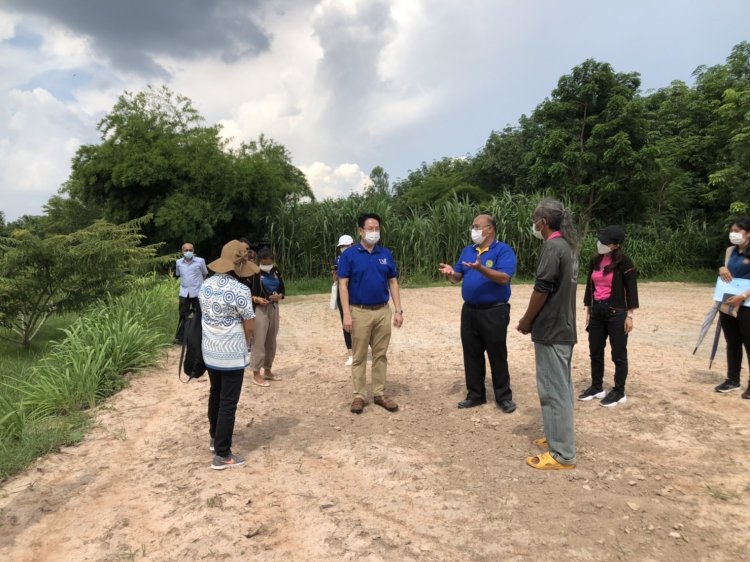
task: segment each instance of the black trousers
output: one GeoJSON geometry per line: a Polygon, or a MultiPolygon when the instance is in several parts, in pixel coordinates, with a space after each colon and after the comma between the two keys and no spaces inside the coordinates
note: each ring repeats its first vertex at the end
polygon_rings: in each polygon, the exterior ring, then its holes
{"type": "Polygon", "coordinates": [[[185,322],[192,312],[196,314],[201,314],[198,297],[179,297],[179,320],[175,337],[175,341],[183,342],[185,322]]]}
{"type": "MultiPolygon", "coordinates": [[[[346,331],[342,329],[344,337],[345,344],[348,350],[352,350],[352,342],[351,333],[346,331]]],[[[339,296],[337,294],[337,305],[340,315],[343,324],[343,310],[341,301],[339,296]]]]}
{"type": "Polygon", "coordinates": [[[487,309],[475,309],[465,302],[461,312],[461,335],[467,392],[467,400],[486,401],[485,382],[486,373],[485,352],[489,358],[495,401],[510,400],[512,396],[507,358],[506,336],[510,317],[510,305],[506,304],[487,309]]]}
{"type": "Polygon", "coordinates": [[[750,357],[750,308],[742,306],[738,311],[738,317],[734,317],[720,312],[721,324],[726,344],[727,358],[727,378],[739,384],[743,357],[743,346],[749,359],[750,357]]]}
{"type": "Polygon", "coordinates": [[[209,432],[214,441],[215,454],[224,457],[231,455],[232,438],[235,422],[236,411],[241,392],[244,376],[244,369],[224,371],[207,368],[211,386],[209,391],[208,410],[209,432]]]}
{"type": "Polygon", "coordinates": [[[627,341],[628,337],[624,330],[624,326],[627,315],[627,309],[616,311],[610,308],[608,302],[593,302],[590,311],[589,324],[587,328],[589,344],[592,386],[601,388],[603,384],[604,372],[604,353],[607,339],[609,338],[611,350],[611,357],[615,367],[614,388],[624,392],[628,371],[627,341]]]}

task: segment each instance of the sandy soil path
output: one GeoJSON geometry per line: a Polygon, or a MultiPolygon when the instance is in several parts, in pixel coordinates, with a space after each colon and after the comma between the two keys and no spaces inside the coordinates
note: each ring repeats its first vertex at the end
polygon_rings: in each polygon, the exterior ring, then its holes
{"type": "MultiPolygon", "coordinates": [[[[0,493],[0,559],[18,561],[73,560],[353,560],[525,560],[532,556],[573,560],[747,560],[750,537],[750,401],[713,392],[712,387],[722,381],[725,364],[723,345],[712,371],[707,370],[708,344],[695,356],[691,355],[698,326],[711,303],[710,287],[670,283],[641,286],[642,305],[630,344],[631,371],[627,404],[610,409],[588,402],[575,405],[579,466],[572,472],[540,473],[525,466],[524,458],[538,451],[530,442],[541,434],[541,417],[536,391],[531,340],[512,330],[508,338],[513,390],[519,409],[509,416],[490,404],[464,412],[455,407],[464,394],[459,328],[460,292],[452,287],[404,291],[405,326],[393,335],[389,357],[389,391],[403,407],[394,415],[370,404],[360,417],[348,413],[351,388],[337,313],[327,309],[327,296],[290,298],[284,303],[276,372],[285,378],[268,389],[255,386],[246,378],[235,434],[235,451],[248,457],[248,465],[228,471],[210,471],[205,406],[208,382],[179,383],[176,377],[174,353],[167,355],[163,367],[144,374],[97,410],[95,429],[79,444],[39,460],[26,472],[3,483],[0,493]]],[[[574,380],[579,391],[588,385],[588,359],[580,313],[579,339],[574,355],[574,380]]],[[[514,287],[511,327],[524,311],[531,287],[514,287]]],[[[607,365],[607,384],[612,384],[612,368],[607,365]]]]}

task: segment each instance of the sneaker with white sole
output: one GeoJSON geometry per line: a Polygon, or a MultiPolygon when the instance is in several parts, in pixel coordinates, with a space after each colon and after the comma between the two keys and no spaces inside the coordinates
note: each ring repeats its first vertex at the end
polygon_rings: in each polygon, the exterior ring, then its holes
{"type": "Polygon", "coordinates": [[[211,468],[217,470],[221,470],[234,467],[243,465],[246,462],[244,458],[233,454],[228,455],[230,456],[224,457],[215,454],[211,467],[211,468]]]}
{"type": "Polygon", "coordinates": [[[349,356],[345,364],[345,366],[351,366],[353,362],[353,357],[351,356],[349,356]]]}
{"type": "Polygon", "coordinates": [[[624,392],[616,389],[612,389],[600,402],[601,406],[608,407],[613,407],[618,404],[626,402],[627,398],[624,392]]]}
{"type": "Polygon", "coordinates": [[[740,385],[739,382],[735,382],[730,379],[726,379],[723,383],[715,387],[715,391],[721,393],[726,393],[740,389],[740,385]]]}
{"type": "Polygon", "coordinates": [[[593,399],[600,399],[605,397],[605,393],[601,387],[591,386],[578,396],[578,401],[589,401],[593,399]]]}

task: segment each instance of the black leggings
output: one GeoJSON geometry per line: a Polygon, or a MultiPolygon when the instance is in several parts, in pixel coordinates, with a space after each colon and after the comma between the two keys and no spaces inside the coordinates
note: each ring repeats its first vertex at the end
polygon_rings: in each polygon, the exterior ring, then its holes
{"type": "Polygon", "coordinates": [[[720,312],[720,318],[722,329],[726,343],[727,361],[727,378],[736,383],[740,384],[740,374],[742,366],[743,354],[743,346],[749,359],[750,357],[750,308],[742,306],[740,306],[737,318],[720,312]]]}
{"type": "Polygon", "coordinates": [[[614,388],[623,392],[628,374],[628,363],[627,344],[628,336],[623,329],[628,311],[624,309],[617,311],[610,309],[607,302],[593,302],[590,311],[589,324],[587,328],[590,354],[592,386],[602,389],[605,365],[604,356],[607,338],[609,339],[612,360],[615,366],[614,381],[614,388]]]}

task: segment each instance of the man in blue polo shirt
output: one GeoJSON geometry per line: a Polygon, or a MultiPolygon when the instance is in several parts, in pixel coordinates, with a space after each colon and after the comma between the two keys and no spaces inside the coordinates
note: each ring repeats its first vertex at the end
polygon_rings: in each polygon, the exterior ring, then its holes
{"type": "Polygon", "coordinates": [[[200,314],[199,296],[201,286],[208,273],[204,259],[194,255],[194,246],[186,241],[181,248],[183,257],[177,260],[175,266],[175,275],[180,278],[179,303],[179,321],[174,342],[182,345],[185,322],[191,313],[200,314]]]}
{"type": "Polygon", "coordinates": [[[372,388],[374,403],[390,411],[397,411],[398,404],[384,395],[387,367],[387,351],[391,334],[391,311],[388,305],[389,295],[395,306],[392,323],[398,328],[403,324],[403,318],[398,281],[398,271],[390,250],[379,245],[381,220],[377,213],[361,214],[358,219],[360,243],[352,246],[341,255],[338,267],[339,291],[343,313],[342,328],[352,334],[352,374],[354,389],[354,399],[349,410],[353,413],[361,414],[366,403],[366,365],[368,346],[372,349],[372,388]]]}
{"type": "Polygon", "coordinates": [[[489,359],[495,399],[499,407],[508,414],[516,410],[516,405],[512,398],[507,358],[506,338],[510,311],[509,299],[511,294],[510,281],[516,270],[516,256],[511,247],[496,240],[496,223],[493,217],[483,214],[475,218],[471,227],[471,237],[474,244],[465,247],[455,267],[444,263],[439,264],[439,271],[453,284],[463,280],[462,295],[464,302],[461,314],[461,338],[463,350],[467,398],[458,404],[458,408],[470,408],[486,403],[485,382],[485,351],[489,359]]]}

